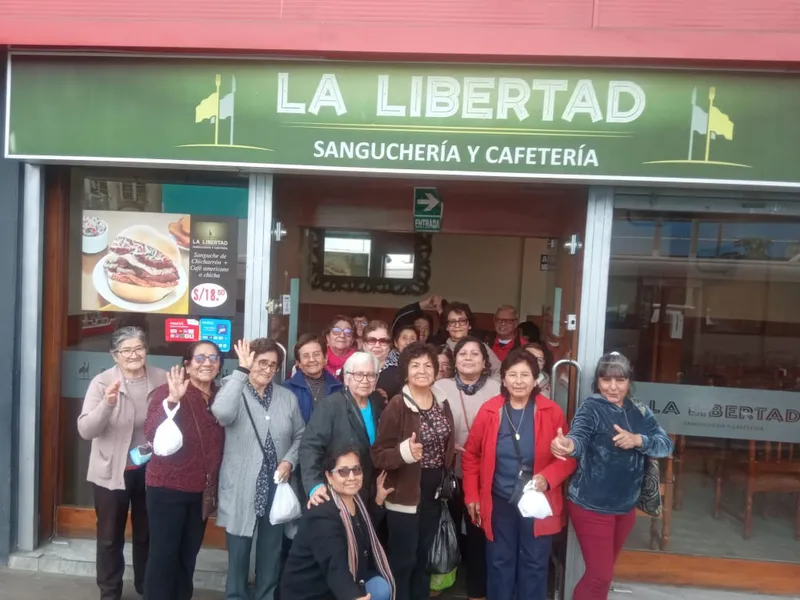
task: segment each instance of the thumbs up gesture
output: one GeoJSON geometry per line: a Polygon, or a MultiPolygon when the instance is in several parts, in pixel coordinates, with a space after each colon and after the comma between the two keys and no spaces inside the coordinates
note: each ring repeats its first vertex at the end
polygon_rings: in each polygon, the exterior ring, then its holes
{"type": "Polygon", "coordinates": [[[410,449],[413,458],[417,461],[421,461],[423,456],[423,444],[417,441],[416,432],[412,432],[410,439],[409,437],[410,449]]]}
{"type": "Polygon", "coordinates": [[[551,452],[557,459],[564,460],[574,452],[575,448],[574,442],[570,439],[564,436],[562,428],[558,428],[556,437],[551,441],[551,452]]]}

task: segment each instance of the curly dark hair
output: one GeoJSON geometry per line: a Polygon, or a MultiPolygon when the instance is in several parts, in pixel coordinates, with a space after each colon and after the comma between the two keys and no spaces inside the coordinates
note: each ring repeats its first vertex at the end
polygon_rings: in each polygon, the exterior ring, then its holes
{"type": "Polygon", "coordinates": [[[452,353],[453,359],[453,368],[456,372],[455,363],[455,359],[466,344],[471,343],[477,344],[484,359],[484,367],[483,374],[488,375],[491,371],[491,365],[487,348],[485,344],[481,340],[474,336],[466,336],[457,342],[452,353]]]}
{"type": "Polygon", "coordinates": [[[258,338],[250,341],[250,348],[256,358],[269,352],[275,352],[277,357],[278,369],[282,366],[285,358],[283,350],[276,341],[270,338],[258,338]]]}
{"type": "Polygon", "coordinates": [[[409,365],[412,360],[427,356],[432,363],[434,371],[434,377],[438,374],[439,364],[438,366],[437,350],[435,346],[421,342],[413,342],[406,347],[400,354],[398,361],[398,368],[404,379],[407,381],[409,365]]]}
{"type": "MultiPolygon", "coordinates": [[[[502,363],[500,372],[502,384],[501,387],[501,393],[507,401],[510,395],[505,385],[504,380],[507,373],[512,367],[522,363],[527,364],[530,368],[534,379],[538,378],[540,371],[537,359],[529,352],[524,348],[513,349],[502,363]]],[[[536,382],[529,398],[534,399],[539,392],[539,387],[536,382]]]]}

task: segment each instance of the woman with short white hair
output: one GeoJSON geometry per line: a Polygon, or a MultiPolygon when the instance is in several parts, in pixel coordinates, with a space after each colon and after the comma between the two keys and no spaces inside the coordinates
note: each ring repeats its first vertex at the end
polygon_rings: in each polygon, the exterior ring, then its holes
{"type": "Polygon", "coordinates": [[[309,491],[309,504],[318,504],[330,499],[324,467],[331,449],[349,446],[357,449],[364,474],[362,493],[365,501],[374,496],[375,479],[370,453],[370,449],[375,440],[379,418],[384,404],[382,396],[375,392],[379,362],[373,354],[368,352],[356,352],[343,364],[344,390],[335,393],[320,402],[312,414],[300,446],[299,457],[304,489],[309,491]]]}

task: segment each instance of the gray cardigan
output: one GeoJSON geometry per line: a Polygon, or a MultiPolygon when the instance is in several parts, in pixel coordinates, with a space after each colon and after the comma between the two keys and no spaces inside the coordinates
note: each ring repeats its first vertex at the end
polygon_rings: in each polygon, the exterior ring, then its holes
{"type": "Polygon", "coordinates": [[[263,460],[263,454],[244,405],[247,401],[258,430],[259,439],[263,442],[269,429],[279,461],[288,461],[294,468],[298,463],[298,450],[305,427],[295,395],[283,387],[273,384],[273,397],[268,414],[247,389],[248,375],[238,369],[224,379],[211,407],[213,414],[225,429],[225,441],[219,483],[217,525],[225,528],[228,533],[242,537],[253,537],[256,521],[254,503],[256,482],[263,460]]]}

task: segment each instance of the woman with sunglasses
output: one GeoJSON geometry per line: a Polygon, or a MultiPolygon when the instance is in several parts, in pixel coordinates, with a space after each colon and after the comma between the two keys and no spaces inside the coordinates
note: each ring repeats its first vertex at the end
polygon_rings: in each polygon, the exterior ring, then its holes
{"type": "Polygon", "coordinates": [[[346,361],[357,349],[355,342],[356,328],[354,321],[349,316],[343,315],[337,315],[332,319],[331,324],[326,333],[326,340],[328,348],[326,370],[336,377],[340,377],[343,366],[346,361]]]}
{"type": "Polygon", "coordinates": [[[385,553],[378,539],[373,521],[380,518],[385,497],[394,490],[384,488],[385,473],[378,477],[374,504],[363,499],[365,483],[359,448],[344,446],[331,452],[324,464],[326,485],[331,501],[314,506],[302,518],[288,558],[282,579],[280,597],[284,600],[393,600],[394,582],[385,553]]]}
{"type": "Polygon", "coordinates": [[[142,593],[149,546],[149,530],[147,516],[145,486],[146,463],[152,453],[145,435],[144,426],[149,404],[157,388],[166,382],[166,371],[146,364],[147,344],[144,331],[137,327],[122,327],[111,335],[111,354],[116,365],[96,376],[89,385],[77,426],[81,437],[92,442],[87,479],[93,486],[97,526],[96,580],[102,600],[120,600],[123,588],[125,529],[130,506],[132,527],[134,586],[138,594],[142,593]]]}
{"type": "Polygon", "coordinates": [[[365,351],[374,355],[378,362],[378,374],[388,367],[387,360],[392,348],[392,339],[389,332],[389,327],[385,322],[377,320],[372,320],[364,330],[363,342],[365,351]]]}
{"type": "Polygon", "coordinates": [[[299,456],[303,486],[309,495],[309,505],[319,504],[331,499],[326,485],[325,466],[326,458],[333,448],[348,446],[357,449],[361,466],[364,470],[363,489],[365,500],[369,497],[374,484],[370,449],[375,440],[378,423],[384,403],[382,397],[374,392],[377,379],[378,362],[373,354],[365,352],[355,352],[344,365],[344,390],[333,393],[317,406],[310,418],[300,445],[299,456]]]}
{"type": "Polygon", "coordinates": [[[171,410],[178,409],[173,419],[182,435],[182,445],[178,451],[168,456],[153,455],[149,463],[146,476],[147,502],[150,530],[150,551],[144,586],[144,596],[149,600],[189,600],[193,593],[193,577],[197,556],[205,534],[206,522],[203,518],[203,493],[206,488],[216,488],[223,451],[224,431],[211,412],[217,391],[214,381],[219,373],[222,358],[218,346],[209,340],[188,344],[181,366],[174,366],[167,375],[167,383],[156,389],[149,407],[145,427],[145,436],[152,444],[157,429],[167,418],[165,405],[171,410]]]}
{"type": "Polygon", "coordinates": [[[234,347],[240,366],[224,381],[211,410],[226,432],[220,479],[217,525],[225,528],[228,556],[226,595],[227,600],[248,600],[250,596],[248,581],[253,536],[257,530],[254,600],[272,600],[279,581],[284,525],[271,525],[269,515],[277,486],[275,480],[287,483],[297,462],[298,450],[305,426],[296,397],[287,388],[273,384],[273,377],[280,369],[284,359],[283,352],[275,341],[266,337],[251,341],[241,340],[234,347]]]}

